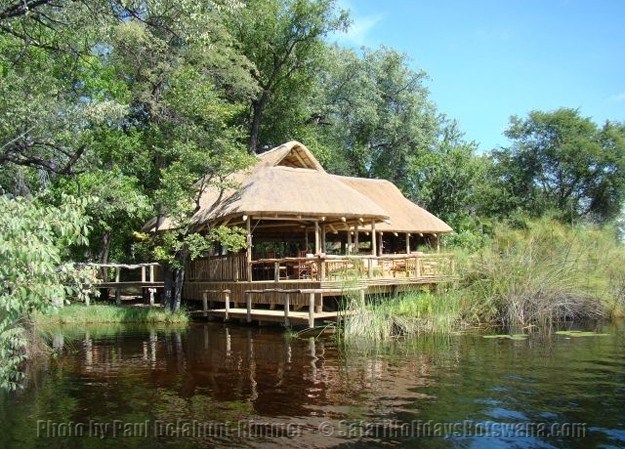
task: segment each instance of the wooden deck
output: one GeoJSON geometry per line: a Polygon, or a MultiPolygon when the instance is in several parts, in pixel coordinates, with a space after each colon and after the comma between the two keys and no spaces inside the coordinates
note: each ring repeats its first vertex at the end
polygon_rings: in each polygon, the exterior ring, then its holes
{"type": "Polygon", "coordinates": [[[312,326],[310,316],[308,311],[291,311],[288,316],[286,324],[284,310],[253,309],[249,316],[246,308],[230,308],[228,311],[224,308],[221,309],[212,309],[205,312],[200,311],[192,313],[194,317],[214,317],[226,321],[234,319],[244,322],[269,322],[285,324],[288,326],[305,325],[311,328],[316,326],[325,321],[336,321],[345,314],[341,311],[314,313],[313,317],[312,326]]]}

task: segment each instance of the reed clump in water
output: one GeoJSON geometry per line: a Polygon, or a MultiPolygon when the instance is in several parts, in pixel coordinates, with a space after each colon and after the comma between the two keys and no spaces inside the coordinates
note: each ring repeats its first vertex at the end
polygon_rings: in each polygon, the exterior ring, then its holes
{"type": "Polygon", "coordinates": [[[577,226],[566,226],[550,220],[541,220],[529,223],[526,229],[512,229],[502,225],[494,230],[490,244],[470,258],[461,273],[463,289],[466,299],[464,318],[469,321],[507,325],[550,324],[561,321],[595,320],[622,314],[625,286],[625,250],[612,229],[577,226]]]}

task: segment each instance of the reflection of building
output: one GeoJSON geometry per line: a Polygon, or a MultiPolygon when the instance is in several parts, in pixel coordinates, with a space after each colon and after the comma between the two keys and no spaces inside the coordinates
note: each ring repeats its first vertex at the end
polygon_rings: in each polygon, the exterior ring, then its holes
{"type": "MultiPolygon", "coordinates": [[[[453,231],[443,221],[406,199],[394,185],[387,181],[344,177],[328,174],[305,146],[297,142],[289,142],[260,155],[252,168],[232,174],[228,179],[231,187],[225,189],[206,185],[199,202],[199,209],[193,217],[197,232],[201,232],[209,226],[223,225],[247,228],[248,247],[243,253],[225,254],[217,249],[216,254],[192,262],[187,271],[183,295],[189,299],[201,299],[204,291],[231,290],[233,301],[243,301],[244,290],[273,288],[290,289],[329,289],[344,286],[347,279],[371,291],[387,291],[448,280],[453,271],[451,256],[438,253],[440,234],[453,231]]],[[[145,226],[151,230],[166,230],[175,227],[175,223],[166,218],[152,221],[145,226]]]]}
{"type": "Polygon", "coordinates": [[[349,415],[371,407],[386,407],[396,403],[397,399],[420,398],[412,389],[430,382],[431,363],[428,356],[421,355],[394,360],[390,358],[372,358],[359,356],[346,360],[333,342],[288,339],[279,332],[261,328],[230,328],[210,323],[190,328],[188,332],[156,331],[141,333],[118,334],[112,338],[96,339],[86,334],[83,341],[83,356],[78,367],[80,376],[87,385],[100,385],[112,400],[137,397],[137,391],[163,389],[162,396],[176,395],[188,401],[192,398],[213,404],[216,410],[197,410],[185,409],[180,412],[190,419],[225,418],[215,412],[226,413],[227,419],[241,419],[249,414],[272,417],[287,416],[349,415]],[[206,416],[187,416],[191,413],[206,413],[206,416]]]}

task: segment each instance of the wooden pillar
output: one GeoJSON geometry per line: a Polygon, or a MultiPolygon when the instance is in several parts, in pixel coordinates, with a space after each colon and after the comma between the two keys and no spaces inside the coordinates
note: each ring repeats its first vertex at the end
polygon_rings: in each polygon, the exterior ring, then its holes
{"type": "Polygon", "coordinates": [[[202,303],[204,315],[206,316],[208,309],[208,293],[205,291],[204,290],[202,297],[202,303]]]}
{"type": "Polygon", "coordinates": [[[247,281],[250,282],[252,281],[252,245],[251,222],[251,218],[249,215],[246,220],[247,234],[246,260],[247,264],[247,281]]]}
{"type": "Polygon", "coordinates": [[[246,306],[247,310],[246,311],[246,317],[247,323],[251,323],[252,320],[251,315],[251,293],[247,292],[245,292],[246,306]]]}
{"type": "Polygon", "coordinates": [[[286,292],[284,300],[284,324],[287,328],[289,326],[289,322],[290,302],[290,294],[286,292]]]}
{"type": "Polygon", "coordinates": [[[227,289],[224,293],[225,307],[225,314],[224,319],[227,320],[229,319],[230,301],[230,291],[228,290],[227,289]]]}
{"type": "Polygon", "coordinates": [[[351,254],[353,249],[352,246],[352,237],[351,232],[348,227],[347,234],[347,254],[351,254]]]}
{"type": "Polygon", "coordinates": [[[383,242],[383,232],[380,232],[379,235],[379,240],[378,242],[379,246],[378,251],[378,255],[382,256],[384,251],[383,242]]]}
{"type": "Polygon", "coordinates": [[[315,302],[315,294],[313,293],[309,293],[309,321],[308,319],[309,328],[313,328],[314,326],[314,322],[315,302]]]}
{"type": "Polygon", "coordinates": [[[358,254],[359,252],[359,225],[357,222],[355,228],[355,233],[354,238],[355,236],[354,242],[355,250],[355,254],[358,254]]]}
{"type": "Polygon", "coordinates": [[[371,248],[372,254],[373,256],[377,256],[377,246],[376,237],[375,220],[372,220],[371,225],[371,248]]]}
{"type": "Polygon", "coordinates": [[[324,253],[325,253],[326,247],[326,227],[327,226],[323,225],[321,227],[321,252],[324,253]]]}
{"type": "Polygon", "coordinates": [[[436,246],[436,252],[439,253],[440,251],[440,236],[437,234],[433,234],[435,238],[436,246]]]}
{"type": "Polygon", "coordinates": [[[151,282],[155,282],[155,276],[154,265],[150,265],[149,270],[149,281],[151,282]]]}
{"type": "Polygon", "coordinates": [[[116,305],[119,306],[121,305],[121,290],[119,286],[115,289],[115,291],[116,305]]]}
{"type": "Polygon", "coordinates": [[[406,254],[410,254],[410,233],[406,233],[406,254]]]}
{"type": "Polygon", "coordinates": [[[304,228],[305,240],[305,248],[304,248],[307,254],[309,251],[309,247],[308,249],[309,243],[308,232],[308,228],[304,228]]]}
{"type": "Polygon", "coordinates": [[[315,221],[315,254],[320,254],[320,245],[321,247],[320,238],[320,230],[318,221],[315,221]]]}
{"type": "Polygon", "coordinates": [[[143,264],[141,267],[141,282],[146,282],[146,268],[143,264]]]}

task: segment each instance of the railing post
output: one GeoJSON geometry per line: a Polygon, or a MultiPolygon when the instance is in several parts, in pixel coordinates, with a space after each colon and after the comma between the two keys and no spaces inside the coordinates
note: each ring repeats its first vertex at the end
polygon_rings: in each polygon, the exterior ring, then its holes
{"type": "Polygon", "coordinates": [[[224,293],[225,307],[225,320],[228,320],[229,316],[230,304],[230,297],[229,293],[230,293],[227,289],[224,293]]]}
{"type": "Polygon", "coordinates": [[[277,282],[279,282],[280,278],[280,266],[279,262],[274,262],[274,280],[277,282]]]}
{"type": "Polygon", "coordinates": [[[371,258],[366,258],[367,263],[368,267],[368,277],[369,279],[373,278],[373,259],[371,258]]]}
{"type": "Polygon", "coordinates": [[[325,274],[326,268],[325,263],[322,259],[320,255],[318,258],[319,267],[319,271],[320,281],[324,281],[326,276],[326,272],[325,274]]]}
{"type": "Polygon", "coordinates": [[[309,328],[313,328],[314,326],[314,322],[315,302],[315,293],[309,293],[309,328]]]}
{"type": "Polygon", "coordinates": [[[141,267],[141,282],[144,283],[146,282],[146,268],[143,264],[141,267]]]}
{"type": "Polygon", "coordinates": [[[155,275],[154,270],[155,267],[152,263],[149,268],[149,281],[152,283],[156,282],[155,281],[155,275]]]}
{"type": "Polygon", "coordinates": [[[289,322],[290,302],[290,294],[286,292],[284,302],[284,325],[288,327],[289,326],[289,322]]]}
{"type": "Polygon", "coordinates": [[[120,282],[120,274],[121,268],[117,267],[116,270],[115,282],[118,283],[120,282]]]}
{"type": "Polygon", "coordinates": [[[202,299],[203,303],[203,311],[205,316],[208,310],[208,293],[205,291],[204,290],[202,299]]]}
{"type": "Polygon", "coordinates": [[[251,293],[247,292],[245,292],[246,305],[247,309],[247,322],[250,323],[251,323],[252,319],[251,318],[251,293]]]}

